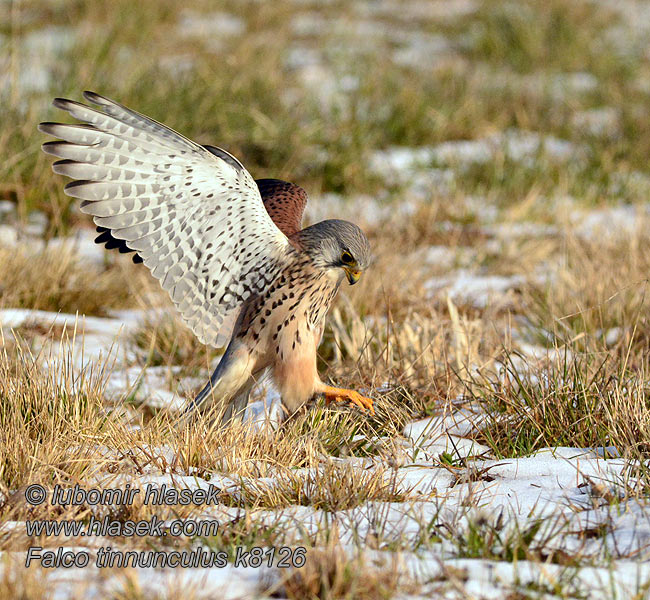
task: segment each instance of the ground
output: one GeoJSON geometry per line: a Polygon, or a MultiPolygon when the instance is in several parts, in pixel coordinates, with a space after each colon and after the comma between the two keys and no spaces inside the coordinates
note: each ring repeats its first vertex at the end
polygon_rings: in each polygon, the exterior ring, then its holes
{"type": "Polygon", "coordinates": [[[0,4],[0,94],[2,98],[0,192],[0,592],[9,598],[458,598],[644,598],[650,594],[650,389],[648,289],[650,226],[650,3],[638,1],[317,0],[103,3],[35,0],[0,4]],[[307,222],[334,217],[352,219],[368,233],[376,259],[357,286],[343,288],[318,355],[322,377],[375,398],[376,416],[314,400],[309,409],[277,429],[277,393],[267,381],[259,384],[245,422],[221,430],[203,421],[181,423],[178,410],[204,384],[221,351],[202,347],[174,314],[168,299],[143,267],[94,245],[92,224],[62,192],[63,178],[53,175],[36,124],[59,117],[49,103],[54,95],[78,99],[88,88],[150,115],[202,143],[220,145],[241,159],[255,177],[280,177],[302,185],[308,191],[307,222]],[[224,562],[211,568],[97,567],[97,556],[109,546],[115,551],[223,553],[224,562]],[[139,536],[120,530],[39,532],[33,528],[50,519],[88,527],[92,516],[125,528],[129,521],[165,522],[139,536]],[[80,489],[140,489],[132,501],[58,503],[53,492],[80,489]],[[48,568],[42,557],[24,568],[30,546],[89,555],[88,567],[48,568]],[[200,490],[217,501],[145,503],[145,492],[168,489],[200,490]],[[45,503],[27,502],[37,485],[46,489],[45,503]]]}

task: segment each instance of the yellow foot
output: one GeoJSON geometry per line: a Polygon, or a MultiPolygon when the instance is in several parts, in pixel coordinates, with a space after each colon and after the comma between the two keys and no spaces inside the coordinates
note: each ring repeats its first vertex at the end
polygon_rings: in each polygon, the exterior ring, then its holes
{"type": "Polygon", "coordinates": [[[372,399],[365,397],[356,391],[328,386],[326,386],[324,392],[326,404],[330,404],[332,401],[339,402],[348,402],[358,407],[364,412],[367,408],[371,415],[375,415],[375,413],[372,399]]]}

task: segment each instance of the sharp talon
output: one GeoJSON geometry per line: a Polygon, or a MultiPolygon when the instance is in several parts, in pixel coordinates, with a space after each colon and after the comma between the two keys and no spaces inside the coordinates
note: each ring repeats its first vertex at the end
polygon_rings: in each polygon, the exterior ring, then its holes
{"type": "Polygon", "coordinates": [[[353,397],[351,397],[349,401],[351,405],[352,404],[356,406],[365,413],[366,409],[360,399],[353,397]]]}
{"type": "Polygon", "coordinates": [[[374,405],[373,404],[373,400],[369,398],[362,396],[360,396],[359,400],[366,410],[367,409],[368,409],[371,415],[375,415],[374,405]]]}
{"type": "Polygon", "coordinates": [[[330,387],[328,386],[324,392],[326,404],[329,405],[332,401],[339,402],[348,402],[357,407],[364,412],[369,411],[371,415],[375,416],[375,413],[372,399],[365,397],[356,391],[339,388],[330,387]]]}

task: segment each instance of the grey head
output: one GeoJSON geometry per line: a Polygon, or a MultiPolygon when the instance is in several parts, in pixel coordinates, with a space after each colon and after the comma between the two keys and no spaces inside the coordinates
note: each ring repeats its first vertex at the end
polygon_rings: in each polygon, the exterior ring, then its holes
{"type": "Polygon", "coordinates": [[[330,219],[315,224],[302,230],[298,234],[298,241],[301,247],[310,257],[315,266],[325,269],[341,269],[340,274],[345,274],[351,284],[356,283],[365,269],[369,266],[371,258],[369,242],[360,228],[351,222],[337,219],[330,219]]]}

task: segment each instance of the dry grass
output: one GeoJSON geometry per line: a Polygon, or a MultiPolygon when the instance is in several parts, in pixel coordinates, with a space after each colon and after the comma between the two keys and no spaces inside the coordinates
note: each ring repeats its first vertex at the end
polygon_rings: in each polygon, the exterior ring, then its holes
{"type": "Polygon", "coordinates": [[[149,587],[142,584],[135,573],[127,571],[120,574],[122,581],[121,589],[111,590],[111,600],[198,600],[205,597],[199,583],[189,585],[187,581],[177,582],[173,581],[167,585],[162,590],[152,591],[149,587]]]}
{"type": "Polygon", "coordinates": [[[529,318],[539,329],[543,328],[556,337],[558,343],[577,342],[582,338],[585,348],[594,343],[603,351],[614,350],[622,361],[628,354],[627,364],[641,358],[648,346],[648,335],[650,312],[650,300],[648,296],[648,274],[650,270],[650,259],[647,249],[650,239],[647,234],[647,218],[639,216],[637,232],[612,239],[579,240],[569,234],[562,252],[555,257],[560,268],[554,269],[552,282],[545,286],[533,287],[527,300],[529,318]],[[620,333],[609,341],[606,337],[615,327],[620,333]]]}
{"type": "Polygon", "coordinates": [[[48,585],[44,575],[45,569],[42,570],[37,567],[33,569],[20,569],[11,564],[11,560],[9,556],[5,555],[2,561],[2,576],[0,576],[0,591],[6,598],[14,598],[22,600],[50,600],[53,596],[53,591],[48,585]]]}
{"type": "Polygon", "coordinates": [[[0,436],[0,478],[5,490],[14,489],[28,483],[57,479],[61,472],[77,477],[96,468],[91,458],[86,456],[87,447],[102,440],[119,421],[115,419],[106,420],[102,392],[105,375],[100,364],[80,376],[74,372],[71,362],[63,361],[53,365],[46,374],[32,356],[17,346],[11,359],[3,349],[3,358],[0,362],[0,420],[2,432],[0,436]],[[71,453],[70,448],[78,448],[77,453],[71,453]]]}
{"type": "Polygon", "coordinates": [[[135,298],[142,293],[143,286],[149,288],[151,284],[143,279],[144,273],[132,271],[132,266],[125,265],[122,261],[117,261],[112,265],[102,268],[84,261],[73,249],[48,249],[41,251],[29,251],[25,245],[10,249],[0,247],[0,307],[22,308],[103,316],[112,308],[133,307],[136,303],[135,298]]]}
{"type": "Polygon", "coordinates": [[[648,407],[647,364],[632,370],[623,368],[603,353],[577,351],[570,356],[571,349],[564,347],[556,356],[524,373],[518,356],[511,355],[506,364],[506,374],[499,379],[486,378],[482,389],[481,400],[491,414],[484,430],[484,440],[501,456],[514,456],[527,455],[542,447],[566,446],[591,447],[616,447],[616,452],[629,457],[645,459],[650,451],[650,411],[648,407]]]}
{"type": "Polygon", "coordinates": [[[509,349],[495,368],[485,368],[468,379],[468,387],[488,411],[489,417],[483,428],[481,440],[489,445],[497,456],[509,457],[527,455],[542,447],[570,446],[605,448],[610,455],[620,455],[630,459],[631,475],[641,478],[628,491],[644,494],[650,489],[646,465],[650,452],[650,408],[648,390],[649,375],[647,275],[648,271],[647,238],[641,225],[637,234],[592,243],[569,235],[555,260],[558,265],[549,284],[528,286],[523,295],[524,337],[533,343],[549,347],[549,356],[538,360],[509,349]]]}
{"type": "Polygon", "coordinates": [[[253,508],[279,508],[298,505],[310,506],[318,510],[333,512],[350,509],[371,501],[390,502],[405,502],[417,496],[406,490],[400,489],[397,473],[384,466],[360,473],[358,469],[347,463],[340,464],[326,461],[323,465],[311,470],[294,471],[282,469],[277,479],[269,483],[244,482],[234,498],[225,493],[220,500],[226,505],[253,508]]]}
{"type": "Polygon", "coordinates": [[[281,580],[282,591],[288,600],[370,600],[387,599],[404,594],[416,594],[420,587],[409,580],[401,573],[399,559],[395,558],[390,564],[375,565],[363,556],[350,559],[342,547],[330,543],[327,547],[320,549],[310,549],[307,554],[306,562],[303,567],[294,569],[281,580]]]}
{"type": "MultiPolygon", "coordinates": [[[[94,3],[70,3],[54,9],[46,3],[16,4],[7,19],[9,33],[15,40],[35,30],[40,22],[63,27],[82,22],[84,27],[70,49],[62,51],[51,86],[52,94],[76,96],[91,81],[103,91],[203,142],[221,143],[244,160],[256,176],[292,176],[312,191],[323,190],[371,192],[382,186],[359,159],[373,149],[392,145],[417,146],[453,139],[471,139],[508,126],[554,134],[590,143],[599,149],[585,167],[570,170],[502,164],[477,170],[462,183],[470,194],[481,189],[509,206],[534,187],[542,193],[560,191],[596,201],[607,187],[607,178],[621,169],[645,168],[647,124],[639,105],[644,93],[632,84],[644,73],[643,62],[630,60],[603,31],[617,22],[612,10],[579,1],[568,10],[560,0],[548,3],[524,2],[518,11],[502,3],[481,3],[479,11],[459,24],[423,20],[421,25],[454,40],[455,52],[442,57],[420,72],[391,60],[396,41],[385,35],[377,35],[372,53],[363,52],[353,34],[339,33],[328,24],[336,20],[352,22],[360,17],[354,3],[337,2],[317,8],[322,24],[317,33],[297,34],[293,22],[311,16],[310,10],[284,1],[261,7],[248,3],[228,2],[222,7],[247,23],[243,34],[226,39],[227,59],[199,38],[180,36],[176,30],[182,17],[180,7],[170,1],[131,3],[121,0],[110,12],[94,3]],[[295,48],[326,55],[325,77],[349,77],[357,83],[341,95],[340,105],[327,106],[301,84],[300,71],[290,64],[286,55],[295,48]],[[572,110],[610,104],[620,106],[623,126],[619,138],[593,140],[571,127],[572,110]],[[577,94],[567,102],[552,93],[556,74],[590,69],[601,82],[598,93],[577,94]],[[508,74],[507,85],[489,85],[496,74],[508,74]],[[98,43],[96,30],[108,32],[104,43],[98,43]],[[290,90],[291,101],[277,90],[290,90]],[[183,71],[183,57],[193,58],[183,71]]],[[[13,158],[0,169],[5,196],[17,201],[22,217],[35,206],[50,216],[50,233],[67,229],[79,219],[56,179],[47,172],[47,159],[36,152],[41,140],[33,125],[44,117],[41,97],[25,98],[17,82],[31,60],[20,44],[11,44],[7,117],[0,131],[0,143],[13,158]]],[[[200,1],[192,10],[210,10],[211,4],[200,1]]]]}
{"type": "Polygon", "coordinates": [[[208,369],[214,360],[221,352],[205,346],[199,342],[192,332],[170,306],[168,312],[156,317],[146,317],[140,327],[133,333],[132,338],[133,345],[142,361],[147,366],[170,366],[183,365],[184,371],[190,374],[196,374],[202,369],[208,369]]]}
{"type": "MultiPolygon", "coordinates": [[[[371,470],[360,477],[349,465],[331,462],[331,453],[357,452],[366,455],[374,452],[372,439],[379,440],[379,432],[392,431],[396,434],[401,426],[395,420],[387,398],[373,425],[351,411],[314,410],[305,412],[280,431],[257,433],[238,423],[225,428],[215,427],[203,421],[181,427],[164,411],[148,419],[119,404],[107,408],[103,401],[103,388],[109,367],[99,364],[80,374],[73,369],[74,360],[71,350],[44,372],[39,360],[21,346],[3,349],[4,357],[0,364],[0,424],[1,488],[5,501],[0,511],[4,520],[48,518],[85,520],[98,512],[90,505],[62,507],[46,503],[38,507],[29,506],[24,499],[25,485],[38,483],[51,491],[54,485],[92,487],[94,483],[109,487],[112,480],[124,482],[151,473],[191,474],[210,480],[213,473],[226,473],[238,483],[236,495],[223,491],[222,503],[249,508],[272,507],[304,504],[327,510],[338,510],[358,505],[368,500],[405,501],[409,493],[397,490],[390,470],[371,470]],[[359,445],[350,444],[356,433],[363,431],[371,439],[359,445]],[[275,477],[273,485],[256,484],[254,477],[275,477]]],[[[114,506],[110,510],[116,520],[149,519],[155,514],[160,518],[189,518],[197,507],[173,506],[167,511],[137,501],[128,506],[114,506]]],[[[22,548],[30,544],[21,530],[2,541],[3,548],[22,548]]],[[[45,546],[60,543],[56,538],[38,540],[45,546]]]]}

